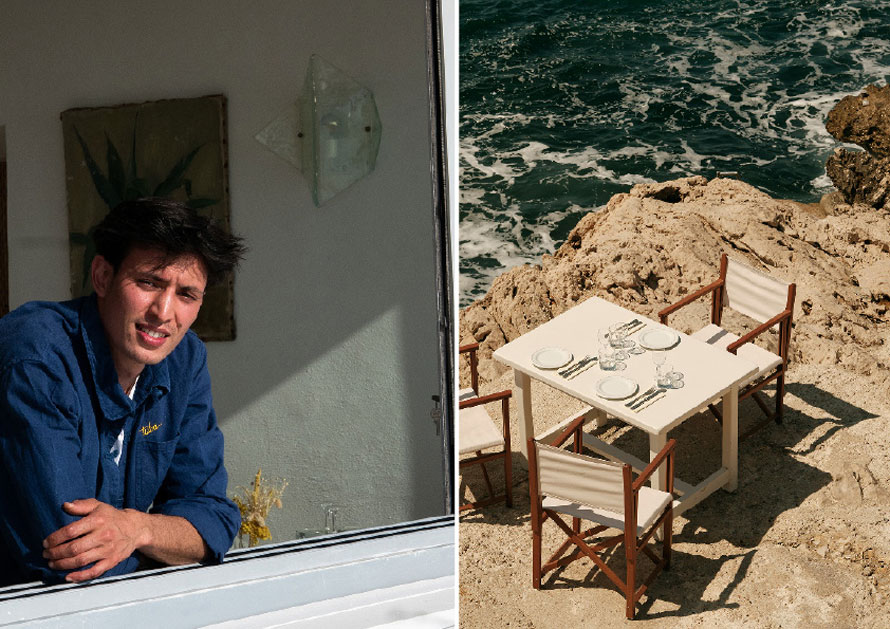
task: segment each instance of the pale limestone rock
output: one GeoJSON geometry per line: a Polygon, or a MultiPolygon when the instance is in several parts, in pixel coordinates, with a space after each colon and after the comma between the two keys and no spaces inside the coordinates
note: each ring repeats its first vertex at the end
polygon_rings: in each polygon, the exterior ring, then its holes
{"type": "MultiPolygon", "coordinates": [[[[826,202],[813,206],[772,198],[756,188],[737,180],[693,177],[656,184],[642,184],[612,198],[605,207],[582,218],[556,253],[543,256],[540,266],[525,266],[510,270],[498,278],[487,295],[461,312],[461,342],[480,341],[480,372],[489,381],[506,370],[489,358],[497,348],[594,294],[654,318],[660,309],[717,277],[721,251],[783,280],[797,283],[791,364],[839,364],[874,379],[877,386],[890,395],[887,355],[879,330],[887,323],[887,271],[890,266],[890,213],[842,203],[826,209],[826,202]]],[[[703,326],[707,310],[705,303],[671,317],[670,323],[687,331],[703,326]]]]}
{"type": "MultiPolygon", "coordinates": [[[[837,195],[827,195],[818,205],[776,200],[737,180],[691,178],[663,184],[648,184],[614,196],[604,208],[583,217],[557,252],[542,257],[539,265],[513,269],[497,280],[487,296],[461,312],[461,341],[479,340],[483,347],[483,394],[512,387],[512,377],[489,355],[521,332],[595,294],[653,318],[661,308],[716,277],[721,251],[797,286],[791,367],[786,388],[786,422],[769,426],[739,446],[739,487],[735,493],[718,492],[675,519],[673,569],[654,581],[641,622],[653,627],[859,627],[876,629],[890,626],[890,407],[890,323],[887,284],[890,279],[890,212],[840,202],[837,195]]],[[[532,590],[527,473],[521,456],[513,464],[514,507],[499,505],[460,517],[461,626],[610,627],[620,623],[624,599],[588,561],[566,567],[543,590],[532,590]]],[[[720,461],[721,433],[710,415],[702,412],[670,433],[678,442],[677,476],[687,481],[704,479],[720,461]]],[[[535,433],[581,410],[581,403],[539,382],[532,381],[535,433]]],[[[645,459],[648,441],[639,431],[612,420],[599,436],[645,459]]],[[[687,331],[704,324],[709,305],[702,300],[670,318],[671,325],[687,331]]],[[[555,526],[544,525],[545,546],[551,551],[562,538],[555,526]]],[[[474,493],[481,484],[462,477],[461,490],[474,493]]],[[[511,442],[518,449],[518,427],[512,422],[511,442]]],[[[519,412],[515,396],[511,403],[511,419],[519,412]]],[[[622,560],[613,556],[611,566],[620,569],[622,560]]]]}

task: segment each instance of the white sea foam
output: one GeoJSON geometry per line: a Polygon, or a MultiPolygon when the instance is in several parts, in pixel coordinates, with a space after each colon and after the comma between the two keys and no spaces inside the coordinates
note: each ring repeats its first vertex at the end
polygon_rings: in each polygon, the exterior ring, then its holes
{"type": "Polygon", "coordinates": [[[814,189],[822,193],[827,193],[835,189],[833,183],[826,173],[823,174],[811,180],[811,184],[814,189]]]}
{"type": "Polygon", "coordinates": [[[486,192],[483,188],[473,188],[462,184],[459,188],[459,202],[462,204],[480,204],[486,192]]]}
{"type": "MultiPolygon", "coordinates": [[[[483,96],[481,112],[462,112],[461,169],[461,208],[467,218],[460,224],[461,259],[485,259],[462,267],[461,294],[484,290],[493,276],[515,264],[539,262],[541,253],[555,249],[553,233],[565,233],[565,226],[582,211],[571,199],[540,199],[541,215],[529,216],[535,171],[541,170],[542,191],[554,185],[570,191],[578,188],[578,180],[589,180],[591,189],[600,190],[692,174],[712,175],[715,170],[762,168],[770,177],[780,165],[787,177],[775,177],[777,194],[794,196],[793,189],[810,197],[833,189],[826,174],[811,175],[838,144],[825,129],[827,114],[840,98],[871,83],[890,80],[890,38],[883,37],[890,0],[852,0],[784,7],[779,0],[735,0],[708,15],[669,7],[637,14],[643,22],[604,23],[596,12],[572,11],[520,27],[516,32],[488,40],[491,73],[504,79],[483,96]],[[634,52],[639,59],[619,73],[604,72],[602,83],[574,83],[561,72],[567,62],[576,63],[586,41],[597,41],[605,25],[624,35],[624,41],[667,41],[666,47],[653,43],[634,52]],[[528,64],[529,32],[543,24],[562,45],[542,51],[528,64]],[[508,83],[515,80],[530,93],[550,91],[552,103],[530,98],[527,103],[508,83]],[[712,147],[699,140],[710,128],[720,142],[712,147]],[[610,90],[619,90],[606,101],[596,94],[597,85],[610,90]],[[781,34],[759,28],[767,20],[782,29],[781,34]],[[614,129],[626,130],[627,142],[621,147],[614,129]],[[522,193],[511,190],[521,177],[522,193]],[[543,125],[551,134],[534,135],[543,125]],[[522,214],[516,197],[523,198],[522,214]]],[[[614,63],[619,57],[605,53],[605,63],[614,63]]]]}
{"type": "Polygon", "coordinates": [[[476,173],[485,177],[494,177],[502,180],[505,185],[512,185],[518,173],[509,165],[505,164],[501,159],[497,158],[488,164],[483,163],[476,155],[481,150],[472,144],[462,142],[460,155],[461,167],[460,180],[464,181],[468,179],[469,175],[466,171],[466,167],[476,171],[476,173]]]}
{"type": "Polygon", "coordinates": [[[684,138],[680,142],[680,143],[684,150],[682,157],[691,165],[692,172],[698,173],[702,172],[702,164],[705,158],[690,147],[684,138]]]}
{"type": "Polygon", "coordinates": [[[561,210],[550,211],[543,221],[535,225],[523,223],[518,216],[518,208],[512,204],[498,221],[466,219],[460,223],[459,232],[460,242],[458,251],[463,264],[479,256],[497,262],[497,267],[489,266],[472,268],[472,272],[462,272],[460,280],[461,306],[467,305],[473,295],[478,296],[485,292],[494,278],[506,269],[525,264],[539,264],[543,252],[553,252],[558,245],[551,237],[552,228],[567,216],[580,211],[576,204],[561,210]]]}

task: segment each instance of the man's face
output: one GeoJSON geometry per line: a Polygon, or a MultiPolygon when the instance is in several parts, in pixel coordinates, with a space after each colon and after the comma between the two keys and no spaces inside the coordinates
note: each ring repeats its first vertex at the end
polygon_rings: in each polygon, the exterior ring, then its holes
{"type": "Polygon", "coordinates": [[[207,275],[204,265],[197,256],[187,255],[173,259],[163,267],[163,253],[152,248],[134,247],[122,262],[116,274],[111,264],[99,255],[94,259],[92,269],[93,284],[98,297],[100,315],[122,386],[127,388],[147,364],[157,364],[173,351],[197,317],[206,287],[207,275]]]}

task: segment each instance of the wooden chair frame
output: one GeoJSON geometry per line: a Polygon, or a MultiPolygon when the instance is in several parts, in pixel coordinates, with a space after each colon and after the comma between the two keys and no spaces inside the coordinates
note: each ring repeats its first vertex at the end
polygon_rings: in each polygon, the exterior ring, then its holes
{"type": "Polygon", "coordinates": [[[474,457],[459,460],[459,470],[475,465],[479,465],[490,496],[485,499],[467,503],[459,507],[459,512],[486,506],[503,500],[509,508],[513,506],[512,489],[512,466],[509,409],[509,400],[513,391],[507,390],[483,396],[478,396],[478,361],[476,353],[479,346],[478,342],[459,347],[459,353],[469,353],[469,361],[471,373],[471,385],[475,397],[460,401],[459,406],[460,410],[490,403],[500,401],[503,420],[504,449],[500,452],[486,453],[477,450],[474,457]],[[496,459],[503,459],[504,465],[505,490],[503,494],[496,495],[487,470],[485,464],[496,459]]]}
{"type": "MultiPolygon", "coordinates": [[[[573,516],[571,528],[555,511],[543,508],[543,496],[538,493],[538,467],[535,440],[531,437],[528,441],[529,480],[533,542],[533,587],[540,590],[542,577],[554,569],[565,566],[582,557],[588,557],[620,590],[626,597],[626,615],[628,619],[634,619],[637,603],[660,572],[670,568],[673,512],[673,501],[669,502],[664,511],[641,537],[637,535],[637,509],[640,490],[659,466],[666,463],[667,492],[673,493],[674,459],[675,440],[671,439],[634,481],[630,464],[623,465],[624,499],[624,531],[616,535],[597,539],[596,543],[590,545],[586,539],[605,531],[610,527],[599,524],[582,532],[579,518],[573,516]],[[543,565],[541,539],[543,523],[549,518],[569,537],[543,565]],[[618,545],[624,543],[626,558],[626,577],[623,581],[597,553],[618,545]],[[654,563],[653,569],[637,588],[637,559],[642,552],[654,563]],[[647,546],[658,527],[662,527],[663,539],[662,553],[660,557],[647,546]],[[564,556],[572,546],[576,547],[571,554],[564,556]]],[[[582,443],[582,429],[585,419],[582,415],[567,426],[551,445],[559,447],[570,437],[574,435],[573,451],[580,454],[582,443]]]]}
{"type": "MultiPolygon", "coordinates": [[[[794,302],[796,293],[796,284],[792,283],[788,287],[788,294],[785,309],[727,346],[727,350],[735,355],[740,347],[778,324],[778,354],[782,361],[775,369],[739,390],[739,402],[750,396],[767,417],[756,424],[739,437],[743,440],[774,419],[776,423],[782,423],[785,376],[787,370],[794,302]],[[763,387],[776,379],[775,409],[771,411],[759,393],[763,387]]],[[[666,324],[670,314],[708,294],[712,295],[710,322],[717,326],[721,325],[725,296],[725,286],[728,263],[727,254],[721,253],[720,274],[718,279],[662,310],[658,313],[661,323],[666,324]]],[[[707,406],[718,420],[722,421],[722,414],[712,403],[707,406]]]]}

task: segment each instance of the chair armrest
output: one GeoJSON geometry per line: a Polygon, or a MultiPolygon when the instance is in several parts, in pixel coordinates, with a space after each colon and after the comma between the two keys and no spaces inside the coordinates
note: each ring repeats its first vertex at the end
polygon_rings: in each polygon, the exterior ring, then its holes
{"type": "Polygon", "coordinates": [[[565,441],[583,426],[586,419],[586,415],[580,415],[566,426],[564,430],[551,442],[551,445],[558,447],[562,446],[565,441]]]}
{"type": "Polygon", "coordinates": [[[785,319],[791,317],[792,313],[790,310],[785,310],[752,330],[741,337],[736,341],[730,344],[726,347],[727,351],[736,354],[739,347],[749,342],[758,335],[771,328],[785,319]]]}
{"type": "Polygon", "coordinates": [[[478,361],[477,351],[479,347],[479,342],[473,342],[459,347],[459,353],[465,353],[469,352],[469,362],[471,381],[471,387],[474,393],[478,396],[479,386],[478,361]]]}
{"type": "Polygon", "coordinates": [[[658,313],[659,319],[662,324],[666,324],[667,316],[677,310],[691,303],[697,299],[714,291],[722,286],[725,281],[722,279],[718,279],[710,284],[688,295],[679,301],[665,308],[658,313]]]}
{"type": "Polygon", "coordinates": [[[462,401],[459,404],[459,409],[463,409],[491,402],[510,398],[512,394],[512,390],[506,390],[499,392],[490,394],[483,396],[477,397],[462,401]]]}
{"type": "MultiPolygon", "coordinates": [[[[676,445],[676,439],[670,439],[664,447],[641,473],[639,477],[632,483],[632,490],[636,492],[646,483],[665,458],[672,455],[676,445]]],[[[672,484],[669,478],[668,482],[670,487],[672,484]]]]}

